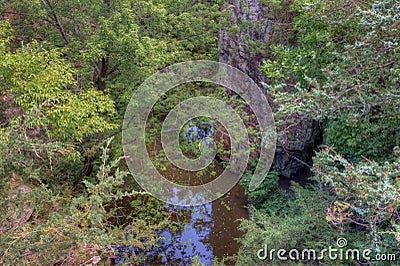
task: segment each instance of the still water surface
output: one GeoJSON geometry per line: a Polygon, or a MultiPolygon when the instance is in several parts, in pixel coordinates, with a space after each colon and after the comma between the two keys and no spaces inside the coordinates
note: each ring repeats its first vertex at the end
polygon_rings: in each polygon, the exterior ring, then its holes
{"type": "Polygon", "coordinates": [[[168,207],[174,211],[190,211],[190,217],[181,227],[177,232],[167,229],[160,232],[160,235],[166,239],[160,242],[160,246],[151,251],[149,265],[191,265],[192,258],[197,256],[200,261],[207,265],[211,265],[214,258],[221,258],[225,256],[233,255],[238,251],[239,245],[235,238],[239,238],[244,234],[237,229],[239,225],[238,218],[247,218],[248,214],[244,207],[246,203],[244,195],[243,188],[237,185],[224,197],[213,202],[199,206],[193,207],[168,207]]]}
{"type": "MultiPolygon", "coordinates": [[[[220,259],[227,256],[234,255],[239,250],[239,243],[234,239],[243,237],[243,232],[239,231],[238,227],[240,223],[237,219],[244,218],[248,219],[248,212],[246,208],[246,197],[243,189],[238,183],[230,192],[214,202],[194,207],[180,207],[169,205],[165,205],[169,212],[189,212],[189,217],[181,224],[181,228],[177,231],[166,229],[158,233],[166,240],[160,241],[160,246],[153,249],[150,253],[148,265],[191,265],[192,259],[196,255],[202,264],[211,265],[215,258],[220,259]]],[[[193,172],[178,169],[172,165],[168,165],[165,169],[159,172],[166,178],[177,183],[184,184],[197,185],[211,181],[225,170],[218,162],[211,166],[200,176],[193,172]]],[[[188,129],[186,136],[191,143],[193,135],[187,133],[193,132],[201,137],[207,137],[214,132],[210,128],[203,132],[199,131],[193,127],[188,129]]],[[[163,147],[159,142],[148,143],[147,149],[150,155],[155,157],[163,147]]],[[[232,260],[230,264],[234,264],[232,260]]]]}

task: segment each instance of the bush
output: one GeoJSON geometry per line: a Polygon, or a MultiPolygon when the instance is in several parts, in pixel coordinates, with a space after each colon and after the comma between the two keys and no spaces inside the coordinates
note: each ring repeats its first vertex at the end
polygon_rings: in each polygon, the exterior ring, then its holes
{"type": "MultiPolygon", "coordinates": [[[[131,255],[131,259],[137,262],[145,259],[144,251],[156,242],[155,230],[160,229],[162,225],[168,223],[168,219],[164,219],[161,223],[150,224],[140,219],[131,219],[127,227],[109,223],[116,213],[113,201],[126,197],[141,196],[141,192],[122,192],[121,187],[128,173],[119,171],[116,167],[119,160],[107,163],[110,140],[102,153],[102,164],[97,174],[95,182],[84,181],[87,193],[75,196],[66,191],[62,194],[54,193],[48,186],[42,183],[40,186],[24,185],[30,179],[26,177],[18,177],[15,173],[11,179],[4,180],[0,192],[3,199],[0,203],[1,216],[0,223],[0,255],[1,263],[8,265],[22,264],[33,265],[61,262],[74,265],[86,263],[99,259],[106,260],[116,253],[116,249],[120,246],[127,246],[134,247],[141,252],[131,255]]],[[[37,179],[34,169],[30,169],[32,174],[30,178],[37,179]]]]}
{"type": "MultiPolygon", "coordinates": [[[[245,238],[238,240],[242,245],[240,248],[237,259],[237,265],[260,265],[262,261],[257,257],[256,252],[267,244],[268,249],[284,249],[288,250],[293,249],[302,250],[307,248],[311,248],[318,251],[329,246],[334,246],[335,240],[339,235],[335,228],[328,225],[326,218],[326,211],[333,199],[326,191],[320,190],[312,186],[304,188],[294,182],[291,188],[294,192],[294,196],[290,198],[286,198],[286,206],[281,212],[272,214],[265,210],[251,209],[251,220],[241,220],[241,230],[245,231],[245,238]]],[[[357,234],[346,234],[341,237],[344,237],[352,243],[357,242],[357,234]]],[[[267,260],[262,263],[266,265],[275,264],[287,265],[288,261],[271,261],[267,260]]],[[[333,263],[327,261],[323,263],[333,263]]]]}

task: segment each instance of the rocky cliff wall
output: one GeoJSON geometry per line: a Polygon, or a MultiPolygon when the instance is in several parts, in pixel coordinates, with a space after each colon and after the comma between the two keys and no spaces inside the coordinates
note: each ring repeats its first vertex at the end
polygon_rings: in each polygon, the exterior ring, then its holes
{"type": "MultiPolygon", "coordinates": [[[[269,54],[271,42],[273,44],[273,35],[276,30],[275,23],[287,22],[291,18],[281,18],[270,8],[266,6],[259,0],[226,0],[223,9],[231,11],[230,26],[223,29],[219,35],[219,61],[233,66],[248,74],[262,89],[262,84],[268,82],[268,78],[261,73],[259,69],[263,62],[269,54]]],[[[287,120],[292,122],[277,130],[285,131],[278,140],[273,167],[276,170],[283,176],[288,177],[292,177],[301,172],[305,168],[309,167],[314,148],[319,141],[319,128],[317,123],[308,118],[294,114],[287,120]]],[[[224,142],[224,149],[229,151],[229,140],[221,138],[220,141],[224,142]]],[[[220,158],[227,161],[229,158],[226,154],[220,158]]],[[[217,142],[219,135],[227,135],[218,132],[216,130],[217,142]]],[[[284,41],[290,39],[289,36],[283,36],[284,41]]],[[[287,14],[283,12],[280,14],[287,14]]]]}

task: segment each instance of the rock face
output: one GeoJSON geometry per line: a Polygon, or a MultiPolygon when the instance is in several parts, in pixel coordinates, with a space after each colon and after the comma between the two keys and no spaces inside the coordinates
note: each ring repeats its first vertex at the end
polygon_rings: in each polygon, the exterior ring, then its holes
{"type": "Polygon", "coordinates": [[[268,49],[268,42],[271,37],[273,22],[267,18],[267,9],[261,4],[259,0],[226,0],[223,9],[232,9],[231,28],[221,31],[219,37],[219,61],[234,66],[250,76],[256,82],[260,84],[261,81],[266,81],[266,78],[260,73],[259,68],[263,60],[268,49]]]}
{"type": "MultiPolygon", "coordinates": [[[[262,88],[262,84],[268,82],[267,77],[261,73],[259,69],[268,53],[274,24],[269,15],[270,10],[258,0],[226,0],[223,9],[232,9],[231,27],[221,31],[219,35],[219,61],[230,65],[239,69],[248,75],[262,88]]],[[[285,132],[280,139],[278,139],[273,168],[281,175],[287,177],[292,177],[299,173],[310,164],[313,149],[318,141],[319,132],[317,123],[306,117],[302,117],[294,115],[287,119],[291,123],[276,130],[281,132],[285,132]]],[[[219,132],[217,128],[216,133],[216,141],[223,143],[224,150],[229,150],[229,140],[221,137],[224,132],[219,132]]],[[[219,157],[222,160],[229,160],[229,155],[226,154],[219,157]]]]}
{"type": "Polygon", "coordinates": [[[274,169],[277,170],[280,175],[287,177],[293,177],[301,172],[304,173],[303,168],[308,168],[312,162],[311,158],[314,152],[314,147],[320,143],[320,131],[318,122],[313,121],[307,117],[297,116],[293,115],[291,118],[291,123],[279,129],[281,136],[277,142],[277,147],[275,152],[274,165],[274,169]]]}

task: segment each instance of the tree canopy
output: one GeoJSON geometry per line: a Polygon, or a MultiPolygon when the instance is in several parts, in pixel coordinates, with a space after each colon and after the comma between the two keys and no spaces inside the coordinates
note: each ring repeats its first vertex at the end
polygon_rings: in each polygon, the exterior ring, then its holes
{"type": "MultiPolygon", "coordinates": [[[[251,26],[258,27],[264,23],[252,24],[235,16],[236,24],[232,29],[232,1],[212,0],[199,1],[187,0],[124,0],[118,1],[42,0],[32,1],[16,0],[0,2],[0,194],[3,199],[0,203],[0,263],[7,265],[69,264],[110,263],[118,250],[135,264],[145,262],[148,250],[161,238],[157,231],[165,227],[178,229],[180,216],[174,220],[163,204],[141,190],[127,170],[122,151],[121,126],[126,107],[134,91],[147,77],[174,63],[202,59],[217,61],[220,31],[238,34],[247,26],[243,40],[250,36],[251,26]]],[[[398,0],[333,1],[323,0],[262,0],[256,2],[264,7],[274,25],[274,31],[268,43],[247,40],[248,50],[266,57],[260,69],[266,81],[263,85],[275,110],[278,135],[283,135],[299,122],[290,120],[291,115],[316,122],[321,128],[321,146],[314,146],[310,178],[305,186],[292,182],[290,189],[282,189],[278,172],[270,171],[264,182],[254,192],[247,189],[253,169],[250,165],[241,181],[249,201],[250,218],[241,221],[240,228],[245,232],[239,252],[233,259],[237,265],[261,263],[255,252],[267,244],[274,248],[321,249],[332,245],[339,236],[348,239],[348,248],[371,249],[374,253],[399,254],[400,236],[400,23],[400,6],[398,0]]],[[[240,99],[215,86],[201,82],[179,86],[159,99],[148,121],[148,130],[158,136],[163,118],[182,100],[201,94],[211,94],[233,105],[245,122],[252,119],[240,99]]],[[[371,262],[318,260],[323,264],[347,263],[358,264],[371,262]]],[[[200,152],[182,144],[181,149],[192,156],[200,152]]],[[[162,168],[167,166],[160,151],[155,162],[162,168]]],[[[249,134],[258,135],[256,126],[248,129],[249,134]]],[[[190,121],[183,129],[193,126],[196,121],[190,121]]],[[[301,265],[315,262],[295,261],[301,265]]],[[[241,1],[245,6],[254,2],[241,1]]],[[[193,264],[200,263],[195,257],[193,264]]]]}

